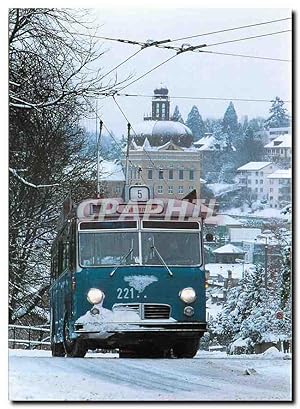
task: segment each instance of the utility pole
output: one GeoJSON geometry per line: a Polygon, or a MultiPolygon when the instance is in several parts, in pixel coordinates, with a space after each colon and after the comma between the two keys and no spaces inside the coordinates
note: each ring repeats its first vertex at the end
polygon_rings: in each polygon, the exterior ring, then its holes
{"type": "Polygon", "coordinates": [[[267,280],[268,281],[267,275],[268,263],[268,246],[267,242],[268,238],[266,236],[265,251],[265,278],[264,276],[265,280],[265,288],[267,289],[268,284],[267,280]]]}

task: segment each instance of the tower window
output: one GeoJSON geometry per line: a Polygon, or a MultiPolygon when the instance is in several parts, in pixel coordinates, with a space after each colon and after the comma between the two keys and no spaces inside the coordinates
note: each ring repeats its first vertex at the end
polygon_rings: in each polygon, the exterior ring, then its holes
{"type": "Polygon", "coordinates": [[[173,169],[170,169],[169,172],[169,179],[172,180],[173,178],[173,169]]]}
{"type": "Polygon", "coordinates": [[[190,170],[189,173],[189,178],[190,180],[194,180],[194,170],[190,170]]]}
{"type": "Polygon", "coordinates": [[[183,180],[184,178],[184,171],[183,170],[179,170],[179,180],[183,180]]]}
{"type": "Polygon", "coordinates": [[[150,169],[148,171],[148,179],[150,179],[150,181],[153,177],[153,171],[154,170],[150,169]]]}
{"type": "Polygon", "coordinates": [[[163,179],[164,178],[163,174],[163,170],[159,170],[159,179],[163,179]]]}

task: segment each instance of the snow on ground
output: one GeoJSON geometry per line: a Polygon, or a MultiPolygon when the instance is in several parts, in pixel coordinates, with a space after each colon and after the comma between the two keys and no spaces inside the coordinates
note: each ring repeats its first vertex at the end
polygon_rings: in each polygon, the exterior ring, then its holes
{"type": "Polygon", "coordinates": [[[239,208],[232,208],[226,210],[226,214],[227,214],[231,216],[249,217],[270,218],[277,218],[284,219],[287,217],[281,213],[281,209],[270,208],[266,208],[261,210],[256,210],[252,212],[251,213],[250,209],[246,211],[243,211],[239,208]]]}
{"type": "Polygon", "coordinates": [[[272,351],[259,355],[239,355],[229,356],[221,352],[213,352],[199,351],[194,359],[118,359],[116,354],[100,354],[90,353],[84,358],[52,358],[49,351],[9,350],[9,394],[10,400],[17,401],[71,401],[188,401],[235,400],[239,401],[248,400],[264,401],[273,400],[291,400],[291,360],[285,359],[287,354],[272,351]],[[247,369],[250,375],[244,374],[247,369]]]}

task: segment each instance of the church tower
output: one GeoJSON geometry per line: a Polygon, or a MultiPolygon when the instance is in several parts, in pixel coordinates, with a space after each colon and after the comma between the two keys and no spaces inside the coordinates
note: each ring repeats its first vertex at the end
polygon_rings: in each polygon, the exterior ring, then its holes
{"type": "Polygon", "coordinates": [[[168,90],[163,84],[160,88],[156,88],[154,91],[154,95],[152,99],[152,120],[169,120],[170,112],[170,101],[168,95],[168,90]]]}

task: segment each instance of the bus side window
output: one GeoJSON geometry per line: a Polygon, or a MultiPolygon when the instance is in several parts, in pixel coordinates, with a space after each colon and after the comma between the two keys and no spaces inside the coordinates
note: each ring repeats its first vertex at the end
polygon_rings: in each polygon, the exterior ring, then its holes
{"type": "Polygon", "coordinates": [[[58,272],[58,276],[62,273],[63,269],[63,243],[64,242],[60,241],[58,243],[58,266],[57,270],[58,272]]]}
{"type": "Polygon", "coordinates": [[[58,265],[57,252],[56,250],[53,254],[51,262],[51,281],[53,281],[57,278],[58,274],[58,268],[57,270],[58,265]]]}
{"type": "Polygon", "coordinates": [[[75,268],[76,264],[76,252],[75,254],[76,247],[76,243],[75,239],[76,231],[75,224],[73,223],[70,230],[69,245],[69,268],[72,272],[75,268]]]}
{"type": "Polygon", "coordinates": [[[62,267],[63,272],[64,270],[68,269],[69,265],[70,244],[69,241],[64,241],[63,244],[62,267]]]}

